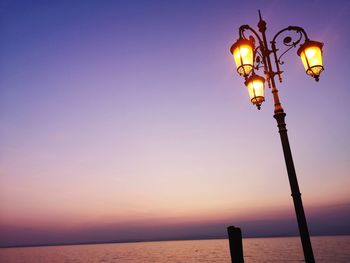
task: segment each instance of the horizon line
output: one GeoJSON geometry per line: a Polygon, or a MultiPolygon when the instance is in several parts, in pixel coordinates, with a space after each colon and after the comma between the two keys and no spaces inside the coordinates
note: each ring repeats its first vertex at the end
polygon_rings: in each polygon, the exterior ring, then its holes
{"type": "MultiPolygon", "coordinates": [[[[170,238],[158,239],[132,240],[134,239],[126,240],[121,240],[99,241],[93,242],[95,241],[79,242],[69,242],[41,244],[26,244],[20,245],[0,246],[0,249],[17,248],[43,247],[63,246],[84,245],[89,245],[112,244],[119,244],[138,243],[159,242],[174,241],[178,241],[213,240],[217,239],[219,240],[228,239],[228,237],[216,236],[207,236],[209,237],[185,238],[170,238]]],[[[281,238],[296,237],[300,236],[297,234],[282,234],[278,235],[249,235],[245,236],[243,235],[242,239],[263,238],[281,238]]],[[[313,234],[309,236],[315,237],[344,236],[350,236],[349,232],[343,234],[340,233],[336,234],[313,234]]]]}

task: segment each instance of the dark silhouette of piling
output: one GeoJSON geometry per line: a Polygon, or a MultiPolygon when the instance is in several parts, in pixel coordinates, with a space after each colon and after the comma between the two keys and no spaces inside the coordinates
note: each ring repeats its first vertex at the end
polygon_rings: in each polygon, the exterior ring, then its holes
{"type": "Polygon", "coordinates": [[[231,257],[232,263],[242,263],[244,262],[243,253],[242,236],[241,229],[233,226],[229,226],[227,229],[229,238],[229,244],[231,257]]]}

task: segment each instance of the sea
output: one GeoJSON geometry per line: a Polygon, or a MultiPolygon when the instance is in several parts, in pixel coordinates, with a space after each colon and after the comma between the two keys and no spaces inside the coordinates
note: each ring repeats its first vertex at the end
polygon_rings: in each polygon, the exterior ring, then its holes
{"type": "MultiPolygon", "coordinates": [[[[217,239],[213,240],[197,240],[175,241],[144,242],[79,245],[52,246],[11,248],[0,248],[0,263],[92,263],[96,262],[141,263],[192,263],[196,262],[225,263],[230,263],[230,255],[227,239],[217,239]]],[[[301,243],[298,237],[277,237],[272,238],[247,238],[243,239],[244,259],[246,263],[283,262],[304,262],[303,257],[301,243]]],[[[311,238],[316,261],[319,263],[350,263],[350,236],[318,236],[311,238]]]]}

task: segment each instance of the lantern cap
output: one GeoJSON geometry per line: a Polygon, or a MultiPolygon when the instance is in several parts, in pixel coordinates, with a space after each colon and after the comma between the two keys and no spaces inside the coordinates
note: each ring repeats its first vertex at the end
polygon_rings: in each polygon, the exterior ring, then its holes
{"type": "Polygon", "coordinates": [[[297,53],[300,57],[301,54],[306,48],[315,46],[320,48],[322,51],[322,48],[324,44],[321,42],[309,40],[306,40],[305,43],[302,44],[297,51],[297,53]]]}
{"type": "Polygon", "coordinates": [[[254,72],[251,76],[246,79],[245,84],[247,86],[249,82],[256,80],[261,80],[259,81],[265,82],[265,81],[264,77],[258,75],[257,76],[254,72]]]}
{"type": "Polygon", "coordinates": [[[253,50],[254,48],[254,44],[252,40],[249,40],[244,38],[240,38],[231,46],[230,50],[231,54],[233,54],[235,49],[239,46],[244,45],[248,45],[252,47],[253,50]]]}

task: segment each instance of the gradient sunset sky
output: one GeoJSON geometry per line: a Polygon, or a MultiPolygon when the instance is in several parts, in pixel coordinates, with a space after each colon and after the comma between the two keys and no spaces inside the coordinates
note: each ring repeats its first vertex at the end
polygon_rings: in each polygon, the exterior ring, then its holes
{"type": "Polygon", "coordinates": [[[330,233],[350,234],[350,123],[349,49],[350,1],[345,1],[113,1],[68,1],[63,0],[39,1],[1,0],[0,8],[0,245],[37,244],[61,242],[81,242],[111,240],[144,240],[149,239],[215,236],[226,231],[224,226],[241,224],[244,235],[294,234],[297,229],[281,145],[273,113],[273,104],[270,91],[266,89],[266,100],[259,112],[250,102],[243,78],[238,76],[229,48],[238,37],[238,27],[244,23],[256,27],[259,8],[267,22],[269,37],[287,25],[303,26],[311,39],[324,42],[324,70],[318,84],[306,74],[295,48],[285,57],[283,81],[279,86],[281,100],[287,114],[287,126],[296,168],[311,233],[320,234],[326,225],[330,233]],[[277,222],[281,222],[278,232],[273,232],[277,222]]]}

